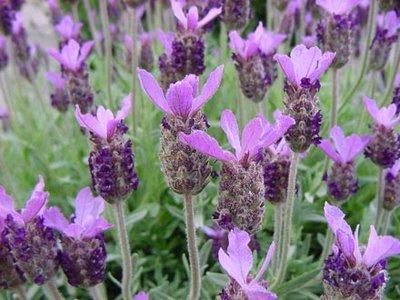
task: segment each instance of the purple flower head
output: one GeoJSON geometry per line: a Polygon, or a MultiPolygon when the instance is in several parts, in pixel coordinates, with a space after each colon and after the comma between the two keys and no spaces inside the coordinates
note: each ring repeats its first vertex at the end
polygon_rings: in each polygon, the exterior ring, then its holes
{"type": "Polygon", "coordinates": [[[360,265],[364,265],[368,268],[372,268],[383,259],[400,254],[400,240],[397,239],[390,236],[378,236],[373,225],[370,226],[370,235],[366,249],[362,253],[358,240],[359,225],[356,229],[354,233],[353,233],[351,228],[344,219],[345,215],[338,207],[330,205],[326,201],[324,209],[324,214],[330,228],[336,236],[336,241],[332,252],[337,253],[339,249],[345,256],[349,263],[353,266],[360,265]]]}
{"type": "Polygon", "coordinates": [[[44,225],[57,230],[66,236],[72,238],[93,238],[102,232],[112,227],[101,215],[104,210],[104,200],[100,196],[96,197],[93,196],[89,187],[85,187],[78,194],[75,201],[75,214],[72,222],[69,222],[63,215],[58,207],[52,207],[44,211],[43,215],[44,217],[44,225]]]}
{"type": "Polygon", "coordinates": [[[245,164],[257,155],[260,149],[265,148],[271,145],[281,138],[290,126],[294,125],[294,119],[276,112],[276,124],[272,125],[263,117],[259,116],[249,121],[243,130],[241,140],[239,137],[239,129],[235,115],[229,109],[222,112],[220,123],[222,128],[227,136],[229,144],[234,148],[236,154],[223,150],[216,140],[203,131],[195,130],[189,135],[180,132],[180,140],[199,151],[216,159],[224,162],[233,161],[239,163],[245,164]]]}
{"type": "Polygon", "coordinates": [[[122,101],[122,108],[117,113],[115,117],[110,109],[106,109],[102,106],[98,106],[96,117],[89,113],[83,115],[78,105],[76,105],[75,115],[77,120],[81,127],[88,129],[92,133],[97,136],[104,139],[111,139],[116,131],[118,123],[124,120],[129,113],[131,106],[131,95],[127,95],[122,101]]]}
{"type": "Polygon", "coordinates": [[[182,2],[178,0],[171,0],[171,6],[174,14],[177,19],[184,30],[194,32],[200,29],[222,13],[222,8],[211,8],[205,16],[199,21],[199,15],[198,8],[195,6],[190,7],[188,13],[185,15],[182,2]]]}
{"type": "Polygon", "coordinates": [[[283,138],[278,142],[269,146],[268,149],[270,153],[274,156],[283,156],[290,157],[291,153],[292,155],[292,150],[291,150],[289,145],[285,139],[283,138]]]}
{"type": "Polygon", "coordinates": [[[356,156],[363,152],[364,149],[371,140],[371,137],[367,136],[360,136],[356,134],[351,135],[346,137],[343,132],[343,130],[338,126],[336,126],[331,129],[330,134],[333,143],[327,139],[323,139],[318,146],[321,150],[325,152],[332,160],[339,164],[346,164],[354,160],[356,156]]]}
{"type": "Polygon", "coordinates": [[[395,177],[400,174],[400,159],[398,159],[392,167],[387,170],[389,174],[390,173],[393,177],[395,177]]]}
{"type": "Polygon", "coordinates": [[[222,249],[220,249],[218,255],[220,264],[230,277],[236,281],[248,299],[254,299],[273,300],[277,299],[277,296],[260,283],[262,277],[268,267],[273,255],[275,248],[274,241],[270,246],[262,264],[254,279],[249,279],[249,274],[252,268],[253,262],[252,252],[249,247],[250,237],[248,233],[237,228],[234,228],[228,235],[229,244],[226,252],[222,249]]]}
{"type": "Polygon", "coordinates": [[[77,71],[80,69],[90,53],[94,43],[93,41],[86,42],[81,47],[78,42],[71,38],[66,45],[62,48],[61,52],[55,49],[50,49],[48,52],[51,56],[59,62],[62,66],[71,71],[77,71]]]}
{"type": "Polygon", "coordinates": [[[23,22],[23,18],[21,13],[19,11],[17,14],[16,12],[14,19],[12,23],[12,34],[14,35],[18,35],[22,33],[24,29],[23,22]]]}
{"type": "Polygon", "coordinates": [[[274,58],[278,63],[282,69],[288,81],[297,86],[301,86],[302,80],[305,79],[309,80],[310,84],[314,84],[323,74],[329,67],[335,57],[335,53],[329,52],[322,53],[318,47],[312,47],[308,49],[307,47],[301,44],[297,46],[291,51],[290,56],[280,54],[276,54],[274,58]]]}
{"type": "Polygon", "coordinates": [[[44,210],[47,203],[49,194],[44,191],[44,186],[45,188],[43,177],[39,175],[39,180],[34,188],[30,197],[27,201],[25,206],[20,212],[16,210],[12,196],[7,195],[4,188],[0,185],[0,232],[2,231],[4,226],[3,222],[9,214],[13,217],[14,221],[21,225],[28,223],[34,219],[37,215],[42,215],[44,210]]]}
{"type": "Polygon", "coordinates": [[[153,38],[153,34],[148,32],[143,32],[140,36],[139,38],[140,40],[141,45],[146,45],[150,44],[153,38]]]}
{"type": "Polygon", "coordinates": [[[80,35],[80,31],[83,24],[79,22],[75,23],[72,17],[68,15],[67,14],[55,27],[56,31],[63,41],[67,41],[71,39],[78,39],[80,35]]]}
{"type": "Polygon", "coordinates": [[[149,297],[147,293],[143,291],[140,292],[134,296],[133,295],[133,299],[131,300],[149,300],[149,297]]]}
{"type": "Polygon", "coordinates": [[[53,85],[55,89],[62,90],[65,88],[65,80],[60,73],[54,72],[46,72],[45,75],[46,79],[53,85]]]}
{"type": "Polygon", "coordinates": [[[171,57],[172,51],[173,51],[172,44],[175,38],[175,37],[174,33],[170,32],[164,32],[163,30],[159,29],[156,31],[156,35],[158,39],[162,44],[163,45],[165,54],[169,57],[171,57]]]}
{"type": "Polygon", "coordinates": [[[385,36],[389,38],[392,37],[396,37],[398,31],[400,27],[400,18],[399,18],[394,10],[393,10],[384,14],[378,15],[377,18],[377,27],[385,32],[385,36]]]}
{"type": "Polygon", "coordinates": [[[342,15],[350,13],[353,8],[357,6],[360,2],[362,0],[316,0],[316,4],[322,7],[324,10],[333,15],[342,15]]]}
{"type": "Polygon", "coordinates": [[[242,39],[237,31],[231,31],[229,35],[230,39],[230,46],[234,52],[242,57],[242,58],[247,59],[251,57],[260,51],[266,55],[273,53],[279,45],[283,42],[287,35],[281,34],[273,34],[275,33],[265,31],[262,22],[259,22],[259,24],[255,31],[249,34],[246,40],[242,39]]]}
{"type": "Polygon", "coordinates": [[[396,109],[397,109],[395,104],[392,104],[387,107],[383,107],[379,109],[374,99],[371,99],[365,96],[364,99],[364,105],[372,118],[377,125],[381,125],[389,129],[393,128],[399,124],[400,124],[400,116],[396,115],[396,109]]]}
{"type": "Polygon", "coordinates": [[[223,64],[211,72],[199,95],[199,77],[193,74],[185,76],[184,80],[178,81],[170,85],[165,95],[161,87],[150,73],[142,69],[138,69],[138,75],[142,88],[151,101],[152,102],[165,113],[184,118],[187,118],[191,116],[201,109],[207,101],[211,99],[218,89],[222,79],[223,69],[223,64]]]}

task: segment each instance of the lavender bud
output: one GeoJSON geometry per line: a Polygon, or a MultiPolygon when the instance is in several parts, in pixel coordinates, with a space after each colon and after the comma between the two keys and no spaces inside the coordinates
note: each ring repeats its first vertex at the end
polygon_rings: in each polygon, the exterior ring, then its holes
{"type": "Polygon", "coordinates": [[[6,36],[11,34],[12,28],[12,24],[14,17],[13,12],[10,6],[6,0],[0,0],[0,31],[6,36]]]}
{"type": "Polygon", "coordinates": [[[91,238],[72,239],[65,236],[61,236],[61,242],[63,250],[60,253],[60,260],[61,266],[67,278],[70,285],[78,287],[86,288],[94,286],[104,281],[105,275],[105,268],[106,252],[103,232],[95,237],[91,238]]]}
{"type": "Polygon", "coordinates": [[[139,61],[139,66],[144,69],[148,71],[150,71],[153,69],[154,63],[154,56],[153,51],[151,45],[151,43],[142,43],[140,52],[139,61]]]}
{"type": "Polygon", "coordinates": [[[383,260],[372,268],[368,268],[363,264],[358,264],[354,265],[350,264],[339,248],[337,253],[333,253],[326,259],[323,271],[324,294],[321,299],[325,300],[344,299],[361,299],[370,300],[381,299],[384,287],[387,281],[386,260],[383,260]]]}
{"type": "Polygon", "coordinates": [[[159,156],[164,174],[167,182],[170,188],[179,194],[188,194],[195,195],[201,192],[208,182],[211,172],[211,168],[208,163],[208,156],[200,153],[189,146],[182,143],[178,136],[179,132],[190,133],[194,130],[201,130],[206,131],[209,126],[206,117],[203,112],[199,111],[191,117],[184,119],[178,116],[169,115],[165,115],[162,120],[160,128],[161,132],[160,149],[159,156]]]}
{"type": "Polygon", "coordinates": [[[373,132],[374,132],[372,140],[368,145],[364,153],[366,157],[370,158],[374,163],[383,168],[391,167],[400,156],[400,139],[398,135],[393,128],[387,128],[383,126],[378,124],[373,124],[373,132]]]}
{"type": "Polygon", "coordinates": [[[385,31],[378,28],[374,39],[370,48],[370,69],[375,70],[380,70],[384,68],[389,57],[390,52],[392,45],[397,41],[397,36],[392,36],[390,37],[386,36],[385,31]]]}
{"type": "Polygon", "coordinates": [[[394,89],[393,92],[393,96],[392,103],[396,105],[397,108],[396,113],[397,114],[399,114],[400,112],[400,84],[397,84],[394,89]]]}
{"type": "Polygon", "coordinates": [[[24,274],[28,280],[40,285],[44,284],[47,281],[56,273],[59,265],[57,257],[57,242],[53,230],[44,226],[42,217],[38,216],[24,226],[21,226],[16,223],[11,215],[8,215],[5,222],[6,227],[5,228],[2,235],[3,241],[5,243],[14,259],[17,266],[24,274]]]}
{"type": "Polygon", "coordinates": [[[222,17],[229,31],[232,30],[238,30],[244,28],[247,24],[250,18],[251,11],[250,0],[223,0],[222,11],[222,17]]]}
{"type": "Polygon", "coordinates": [[[263,174],[265,190],[265,200],[271,202],[272,204],[276,204],[285,202],[288,184],[288,180],[290,165],[290,158],[286,156],[280,155],[271,159],[267,159],[263,164],[264,169],[263,174]]]}
{"type": "Polygon", "coordinates": [[[0,290],[5,289],[12,289],[22,285],[25,281],[25,278],[21,270],[15,263],[15,261],[11,254],[11,253],[4,240],[4,238],[2,235],[2,240],[0,246],[0,266],[1,264],[0,273],[0,290]]]}
{"type": "Polygon", "coordinates": [[[135,168],[135,157],[132,150],[132,141],[125,139],[123,135],[127,132],[128,128],[121,120],[112,139],[105,139],[98,137],[94,134],[91,135],[91,140],[93,143],[93,150],[90,154],[89,159],[89,164],[92,180],[93,187],[104,199],[110,203],[114,203],[117,201],[121,201],[127,197],[132,191],[138,188],[139,182],[135,168]]]}
{"type": "Polygon", "coordinates": [[[80,107],[83,113],[87,113],[91,108],[93,104],[94,98],[90,85],[88,72],[85,64],[82,64],[82,66],[79,70],[75,71],[64,68],[62,68],[62,72],[63,76],[66,80],[66,85],[70,101],[74,106],[77,105],[80,107]]]}
{"type": "Polygon", "coordinates": [[[234,163],[223,163],[221,170],[221,180],[219,186],[219,198],[216,212],[214,214],[214,218],[221,227],[225,229],[230,230],[236,227],[251,234],[258,232],[261,228],[264,212],[264,198],[263,169],[260,163],[250,162],[249,166],[245,167],[240,164],[234,163]]]}
{"type": "Polygon", "coordinates": [[[297,87],[288,81],[285,82],[285,91],[287,95],[287,99],[284,101],[285,109],[285,113],[295,119],[296,123],[286,132],[285,137],[292,151],[300,153],[306,151],[312,143],[317,144],[320,142],[319,130],[321,126],[322,118],[318,103],[318,99],[316,95],[320,87],[318,79],[312,86],[305,78],[302,82],[302,87],[297,87]]]}
{"type": "Polygon", "coordinates": [[[164,91],[167,91],[168,87],[173,83],[177,81],[176,73],[175,73],[172,61],[170,57],[165,53],[163,53],[159,58],[160,79],[160,82],[162,87],[164,91]]]}
{"type": "Polygon", "coordinates": [[[383,206],[385,209],[390,211],[394,209],[398,206],[400,205],[400,174],[394,174],[390,172],[388,172],[385,178],[384,194],[383,201],[383,206]]]}
{"type": "Polygon", "coordinates": [[[328,192],[336,201],[341,202],[345,201],[352,195],[356,193],[358,189],[358,181],[356,175],[354,164],[352,161],[346,164],[340,164],[336,162],[332,166],[330,174],[327,177],[328,192]]]}
{"type": "Polygon", "coordinates": [[[353,43],[352,40],[352,23],[351,16],[347,15],[336,15],[326,14],[324,18],[321,19],[317,26],[316,33],[318,43],[321,49],[328,51],[335,52],[336,56],[333,62],[332,67],[339,69],[345,65],[349,60],[352,51],[351,47],[353,43]]]}
{"type": "Polygon", "coordinates": [[[59,111],[62,112],[66,112],[68,109],[70,103],[67,91],[63,89],[56,89],[50,96],[51,106],[55,108],[59,111]]]}

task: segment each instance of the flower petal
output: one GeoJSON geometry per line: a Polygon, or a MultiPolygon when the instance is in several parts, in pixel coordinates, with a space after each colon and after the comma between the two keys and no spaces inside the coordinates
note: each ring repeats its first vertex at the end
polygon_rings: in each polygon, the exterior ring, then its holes
{"type": "Polygon", "coordinates": [[[193,100],[193,87],[189,82],[185,81],[178,81],[178,82],[171,84],[167,92],[166,97],[170,108],[172,112],[175,116],[179,116],[184,118],[188,117],[191,111],[193,100]]]}
{"type": "Polygon", "coordinates": [[[173,12],[175,16],[184,28],[187,29],[188,27],[188,21],[183,11],[182,3],[180,1],[176,0],[171,0],[171,7],[173,12]]]}
{"type": "Polygon", "coordinates": [[[277,61],[285,75],[288,81],[295,85],[299,85],[301,81],[297,81],[294,66],[292,60],[286,55],[279,54],[275,54],[273,58],[277,61]]]}
{"type": "Polygon", "coordinates": [[[80,126],[89,130],[89,131],[102,138],[107,138],[107,130],[104,126],[103,128],[102,124],[98,121],[99,120],[89,113],[85,114],[82,114],[80,109],[78,105],[76,105],[75,112],[75,116],[80,126]]]}
{"type": "Polygon", "coordinates": [[[87,187],[80,190],[76,198],[75,203],[75,218],[74,223],[81,225],[84,229],[88,225],[89,225],[95,220],[100,217],[100,216],[104,210],[104,200],[100,197],[94,197],[89,187],[87,187]]]}
{"type": "Polygon", "coordinates": [[[122,120],[124,120],[128,115],[131,109],[132,103],[132,96],[130,93],[128,96],[124,97],[122,101],[122,105],[121,109],[117,112],[116,117],[115,119],[119,121],[122,120]]]}
{"type": "Polygon", "coordinates": [[[236,118],[232,111],[228,110],[224,110],[222,113],[220,123],[221,127],[225,133],[231,146],[235,149],[236,155],[240,154],[241,149],[241,145],[239,135],[239,130],[236,118]]]}
{"type": "Polygon", "coordinates": [[[21,215],[24,222],[26,223],[30,221],[38,215],[44,214],[43,213],[43,212],[47,203],[49,194],[48,193],[44,191],[44,186],[45,188],[43,177],[39,175],[39,180],[35,187],[34,188],[30,197],[26,204],[25,208],[21,210],[21,215]]]}
{"type": "Polygon", "coordinates": [[[62,213],[58,207],[52,207],[50,208],[45,210],[43,214],[44,221],[44,225],[47,227],[55,229],[62,233],[64,233],[67,228],[69,224],[69,223],[62,213]]]}
{"type": "Polygon", "coordinates": [[[214,8],[210,9],[208,13],[198,22],[197,28],[201,28],[207,24],[219,15],[221,14],[222,10],[222,8],[220,7],[218,8],[214,8]]]}

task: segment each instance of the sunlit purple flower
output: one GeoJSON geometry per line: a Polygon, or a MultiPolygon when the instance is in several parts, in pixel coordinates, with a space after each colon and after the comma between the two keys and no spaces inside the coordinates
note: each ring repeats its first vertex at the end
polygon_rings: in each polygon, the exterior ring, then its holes
{"type": "Polygon", "coordinates": [[[372,126],[373,132],[373,137],[365,151],[365,155],[369,158],[376,164],[384,168],[391,167],[398,158],[400,158],[400,139],[398,134],[394,130],[395,127],[400,124],[400,116],[395,113],[397,109],[395,104],[392,104],[387,107],[378,108],[375,100],[364,97],[364,104],[368,112],[374,120],[374,125],[372,126]]]}
{"type": "Polygon", "coordinates": [[[24,208],[19,211],[15,208],[12,197],[6,194],[4,189],[0,186],[0,218],[4,223],[0,225],[1,236],[3,244],[10,252],[15,262],[17,268],[22,271],[24,275],[28,280],[40,285],[49,280],[56,272],[58,268],[57,251],[57,245],[55,236],[52,229],[46,227],[43,222],[43,212],[47,203],[49,194],[44,189],[44,182],[41,176],[39,180],[26,204],[24,208]]]}
{"type": "Polygon", "coordinates": [[[377,27],[375,36],[371,46],[370,63],[370,68],[374,70],[379,70],[383,69],[388,59],[393,44],[397,41],[398,35],[398,31],[400,27],[400,19],[397,15],[393,10],[384,14],[378,15],[377,20],[377,27]]]}
{"type": "Polygon", "coordinates": [[[328,299],[335,299],[343,297],[351,297],[363,299],[377,299],[382,292],[385,285],[388,280],[386,265],[387,258],[393,256],[400,254],[400,240],[394,238],[390,236],[378,236],[373,225],[370,228],[370,233],[367,246],[365,248],[360,245],[358,239],[359,225],[354,232],[344,219],[345,215],[338,207],[325,203],[325,217],[336,238],[335,243],[332,248],[332,253],[325,262],[323,274],[323,280],[325,289],[325,293],[328,299]]]}
{"type": "Polygon", "coordinates": [[[140,292],[134,296],[133,295],[133,300],[148,300],[150,299],[147,293],[143,291],[140,292]]]}
{"type": "Polygon", "coordinates": [[[237,228],[235,228],[228,234],[229,244],[226,252],[220,248],[219,253],[219,262],[223,269],[227,272],[231,279],[229,285],[221,292],[222,299],[226,299],[222,296],[229,297],[228,299],[245,299],[253,299],[274,300],[278,298],[274,293],[268,290],[268,286],[266,281],[262,279],[264,274],[267,269],[275,251],[275,243],[271,244],[260,268],[254,277],[249,275],[253,265],[253,255],[248,245],[250,241],[250,237],[248,233],[237,228]]]}
{"type": "Polygon", "coordinates": [[[113,227],[101,216],[104,210],[104,200],[100,197],[94,197],[91,192],[90,188],[86,187],[79,192],[75,201],[75,213],[69,222],[63,215],[58,207],[52,207],[48,209],[43,213],[45,226],[52,228],[60,232],[62,249],[60,256],[61,265],[69,283],[73,286],[88,287],[93,286],[103,281],[105,276],[105,268],[106,252],[103,232],[113,227]]]}
{"type": "Polygon", "coordinates": [[[206,155],[221,161],[223,163],[220,174],[219,195],[217,209],[213,216],[217,223],[224,229],[230,229],[237,227],[250,233],[253,234],[260,229],[264,213],[264,191],[263,168],[256,158],[260,150],[271,145],[281,138],[288,128],[293,125],[294,120],[289,117],[281,115],[276,116],[276,125],[267,124],[264,118],[258,117],[251,120],[244,128],[240,140],[238,125],[234,115],[229,109],[222,112],[220,124],[227,136],[229,144],[234,148],[235,154],[222,149],[216,140],[204,132],[199,130],[194,130],[191,134],[181,133],[179,135],[182,142],[202,153],[206,155]]]}
{"type": "Polygon", "coordinates": [[[6,38],[2,36],[0,36],[0,71],[1,71],[6,68],[8,64],[8,60],[9,58],[7,53],[7,49],[6,38]]]}
{"type": "Polygon", "coordinates": [[[73,18],[71,16],[67,15],[55,26],[55,30],[58,34],[60,38],[62,43],[66,43],[71,39],[75,40],[79,40],[80,38],[80,31],[83,25],[82,23],[78,22],[74,22],[73,18]]]}
{"type": "Polygon", "coordinates": [[[206,185],[211,172],[211,168],[208,163],[208,157],[201,153],[182,143],[177,135],[181,132],[189,134],[195,130],[206,131],[209,126],[205,115],[202,111],[202,107],[212,98],[217,91],[222,80],[223,66],[221,65],[212,72],[200,92],[199,89],[199,77],[195,75],[188,75],[182,80],[170,85],[165,95],[162,89],[152,75],[144,70],[139,70],[138,75],[142,88],[152,102],[165,113],[160,126],[161,132],[160,151],[159,155],[162,166],[162,169],[169,186],[177,193],[190,193],[193,195],[199,193],[206,185]]]}
{"type": "Polygon", "coordinates": [[[123,98],[121,110],[117,112],[115,118],[111,111],[101,106],[98,107],[96,116],[89,113],[82,114],[79,106],[76,106],[75,116],[80,126],[88,130],[92,134],[90,138],[93,144],[93,149],[89,157],[89,165],[92,178],[92,184],[94,189],[107,201],[111,203],[118,201],[122,201],[133,191],[137,189],[139,183],[135,167],[135,157],[132,150],[132,142],[130,139],[126,140],[124,136],[128,129],[124,122],[131,108],[131,95],[123,98]]]}
{"type": "Polygon", "coordinates": [[[306,151],[312,143],[318,144],[320,140],[319,134],[322,118],[318,104],[317,96],[320,86],[319,79],[330,66],[336,54],[329,52],[322,53],[318,47],[314,47],[308,48],[303,45],[298,45],[291,51],[290,56],[280,54],[276,54],[274,57],[282,69],[286,77],[284,89],[288,98],[284,100],[285,108],[285,113],[295,119],[296,124],[289,129],[285,137],[290,146],[293,151],[301,153],[306,151]]]}
{"type": "Polygon", "coordinates": [[[68,91],[66,89],[66,84],[65,80],[60,73],[52,72],[48,72],[45,75],[46,79],[52,84],[53,88],[53,93],[50,94],[51,105],[55,108],[61,112],[66,112],[68,108],[70,103],[68,95],[68,91]]]}
{"type": "Polygon", "coordinates": [[[330,133],[333,143],[325,139],[317,146],[323,151],[335,162],[332,166],[330,174],[325,174],[329,193],[336,201],[344,201],[358,190],[358,181],[355,170],[354,161],[355,157],[364,151],[365,148],[372,139],[368,136],[361,136],[354,134],[347,137],[344,135],[343,130],[338,126],[336,126],[331,129],[330,133]]]}
{"type": "Polygon", "coordinates": [[[233,31],[229,33],[231,47],[234,52],[233,57],[238,74],[242,91],[246,97],[256,102],[262,101],[269,87],[277,77],[276,65],[273,59],[276,49],[284,40],[286,36],[282,34],[277,34],[270,32],[264,30],[262,22],[260,22],[255,32],[250,33],[246,40],[242,39],[237,31],[233,31]]]}

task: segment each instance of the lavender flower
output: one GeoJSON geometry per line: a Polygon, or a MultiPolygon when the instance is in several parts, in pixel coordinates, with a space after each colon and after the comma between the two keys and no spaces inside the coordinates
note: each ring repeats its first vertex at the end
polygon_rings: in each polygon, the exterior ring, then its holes
{"type": "Polygon", "coordinates": [[[324,8],[325,14],[321,19],[317,27],[317,36],[320,47],[325,51],[331,51],[337,53],[333,63],[333,67],[338,69],[344,66],[348,62],[352,49],[351,50],[352,42],[352,20],[350,14],[352,10],[361,0],[317,0],[316,4],[324,8]]]}
{"type": "Polygon", "coordinates": [[[337,238],[332,248],[332,254],[326,259],[323,274],[323,279],[325,294],[322,299],[339,299],[346,298],[371,300],[381,298],[385,284],[388,280],[387,270],[386,269],[388,257],[400,254],[400,240],[394,238],[390,236],[378,236],[373,225],[371,225],[368,243],[366,247],[361,247],[358,241],[358,237],[359,225],[353,234],[353,231],[344,219],[345,216],[342,211],[338,208],[325,203],[325,217],[329,226],[337,238]]]}
{"type": "Polygon", "coordinates": [[[398,159],[392,167],[388,169],[385,179],[384,191],[383,202],[383,206],[385,209],[390,211],[395,209],[396,207],[400,205],[400,159],[398,159]]]}
{"type": "Polygon", "coordinates": [[[228,29],[229,30],[238,30],[242,29],[246,26],[249,21],[251,13],[251,9],[250,0],[224,0],[222,7],[222,18],[228,29]]]}
{"type": "Polygon", "coordinates": [[[398,32],[397,32],[400,27],[400,18],[398,18],[395,11],[391,11],[384,14],[382,14],[377,17],[377,27],[375,36],[371,46],[370,63],[370,68],[373,70],[380,70],[384,68],[389,56],[392,45],[397,41],[398,36],[398,32]]]}
{"type": "Polygon", "coordinates": [[[8,1],[9,0],[0,0],[0,33],[7,36],[11,34],[12,28],[12,24],[14,17],[14,13],[8,1]]]}
{"type": "Polygon", "coordinates": [[[396,114],[399,114],[400,112],[400,74],[397,74],[395,78],[393,94],[392,104],[395,104],[396,106],[396,114]]]}
{"type": "Polygon", "coordinates": [[[41,285],[50,279],[56,272],[58,268],[57,249],[56,239],[52,229],[45,226],[43,220],[43,214],[48,198],[48,193],[44,191],[44,182],[41,176],[38,182],[34,189],[30,198],[27,202],[25,207],[19,213],[14,206],[13,199],[5,193],[4,189],[0,186],[0,199],[2,203],[0,207],[0,219],[4,220],[3,228],[1,237],[2,243],[9,251],[15,263],[16,269],[12,268],[9,272],[20,270],[27,279],[41,285]]]}
{"type": "Polygon", "coordinates": [[[168,90],[165,95],[153,76],[145,70],[139,70],[138,75],[142,88],[152,102],[165,113],[161,123],[161,136],[159,157],[161,162],[163,172],[170,188],[180,194],[189,194],[194,195],[200,193],[207,183],[212,168],[208,165],[208,157],[192,149],[181,142],[178,136],[179,132],[184,132],[189,134],[195,130],[206,131],[209,126],[207,122],[207,118],[201,110],[205,103],[211,99],[217,91],[222,80],[223,66],[220,66],[210,73],[209,77],[199,94],[199,77],[194,75],[188,75],[182,80],[170,85],[168,90]]]}
{"type": "Polygon", "coordinates": [[[221,8],[212,8],[200,21],[197,7],[193,6],[190,8],[187,14],[184,13],[182,3],[178,0],[171,0],[171,4],[173,12],[179,23],[178,29],[179,30],[172,44],[172,54],[171,52],[172,65],[179,78],[180,79],[189,74],[200,75],[204,72],[205,68],[204,61],[204,41],[202,37],[202,28],[221,13],[221,8]]]}
{"type": "Polygon", "coordinates": [[[52,84],[54,88],[54,92],[50,94],[51,104],[52,106],[61,112],[66,112],[68,108],[70,103],[67,90],[66,89],[65,79],[63,78],[61,74],[53,72],[49,72],[45,74],[45,75],[48,81],[52,84]]]}
{"type": "Polygon", "coordinates": [[[85,62],[93,46],[93,41],[87,42],[80,46],[75,40],[71,39],[64,47],[63,45],[61,52],[60,52],[55,49],[51,49],[48,51],[50,55],[58,61],[61,65],[62,75],[65,79],[70,101],[74,105],[78,105],[83,112],[85,113],[90,110],[93,103],[93,94],[90,87],[86,63],[85,62]]]}
{"type": "Polygon", "coordinates": [[[0,37],[0,71],[1,71],[7,67],[9,58],[7,52],[7,46],[5,37],[1,36],[0,37]]]}
{"type": "Polygon", "coordinates": [[[112,203],[119,201],[123,201],[130,193],[138,188],[139,181],[135,169],[135,157],[132,150],[132,143],[131,139],[125,140],[124,135],[129,128],[123,123],[131,108],[131,96],[129,95],[122,100],[122,109],[118,111],[115,117],[111,111],[99,105],[96,117],[89,113],[83,115],[78,105],[76,107],[75,116],[81,127],[85,128],[90,132],[93,149],[89,157],[89,164],[92,180],[92,186],[107,202],[112,203]]]}
{"type": "Polygon", "coordinates": [[[224,289],[220,295],[221,299],[253,299],[276,300],[277,296],[272,292],[268,290],[267,282],[262,278],[273,256],[275,249],[275,245],[273,242],[269,248],[262,264],[255,277],[251,277],[249,274],[252,268],[253,262],[252,252],[249,247],[250,237],[247,232],[235,228],[228,234],[229,244],[226,252],[220,248],[218,256],[220,264],[230,277],[230,284],[224,289]]]}
{"type": "Polygon", "coordinates": [[[148,300],[150,299],[146,292],[142,291],[140,292],[133,297],[133,300],[148,300]]]}
{"type": "Polygon", "coordinates": [[[157,36],[159,40],[162,44],[164,48],[164,53],[160,55],[158,62],[159,66],[160,74],[160,80],[162,88],[166,92],[169,86],[173,83],[177,81],[176,74],[174,70],[172,58],[172,53],[173,51],[172,44],[175,38],[174,34],[169,32],[168,33],[164,32],[160,29],[157,32],[157,36]]]}
{"type": "Polygon", "coordinates": [[[82,23],[78,22],[75,23],[72,17],[68,15],[67,15],[55,26],[55,30],[59,36],[61,40],[61,46],[64,46],[71,39],[78,41],[80,40],[80,31],[83,25],[82,23]]]}
{"type": "Polygon", "coordinates": [[[287,141],[294,152],[304,152],[310,147],[311,143],[319,143],[319,132],[322,119],[318,103],[318,99],[316,95],[320,87],[319,79],[331,64],[335,56],[333,52],[326,52],[322,54],[321,50],[317,47],[313,47],[308,49],[303,45],[297,45],[291,52],[290,57],[286,55],[278,54],[274,56],[286,76],[285,89],[288,98],[284,101],[285,109],[285,113],[295,119],[296,123],[288,131],[285,136],[287,141]]]}
{"type": "Polygon", "coordinates": [[[153,68],[154,62],[154,56],[151,43],[152,41],[152,34],[150,33],[142,33],[140,36],[140,46],[141,44],[139,59],[139,64],[140,68],[142,68],[150,72],[153,68]]]}
{"type": "Polygon", "coordinates": [[[287,36],[280,34],[275,34],[264,30],[262,22],[260,22],[255,32],[248,35],[247,40],[243,40],[237,31],[233,31],[229,33],[231,47],[234,52],[233,57],[238,74],[242,91],[246,97],[256,102],[262,101],[266,93],[268,88],[275,80],[277,76],[276,64],[273,59],[276,49],[284,40],[287,36]]]}
{"type": "Polygon", "coordinates": [[[344,201],[358,190],[358,181],[356,175],[354,163],[355,157],[362,153],[364,149],[371,140],[370,136],[361,136],[354,134],[347,137],[344,135],[343,130],[338,126],[336,126],[331,129],[330,133],[333,144],[328,140],[322,140],[318,147],[327,154],[334,162],[330,173],[327,177],[328,193],[337,201],[344,201]]]}
{"type": "Polygon", "coordinates": [[[60,262],[69,284],[85,288],[93,286],[104,281],[105,275],[105,268],[106,252],[103,232],[112,227],[101,215],[104,210],[104,200],[100,197],[94,197],[91,192],[88,186],[79,192],[75,201],[75,213],[70,222],[65,218],[57,207],[51,207],[44,212],[44,222],[45,226],[55,229],[60,232],[60,236],[62,248],[60,255],[60,262]]]}
{"type": "Polygon", "coordinates": [[[235,154],[228,151],[223,150],[215,139],[200,130],[195,130],[190,134],[180,133],[180,138],[182,142],[199,151],[222,162],[221,175],[221,179],[219,187],[219,197],[217,209],[214,215],[214,217],[220,227],[231,230],[234,226],[253,234],[256,233],[261,227],[264,211],[264,200],[263,167],[255,160],[260,150],[271,145],[281,138],[288,128],[294,124],[293,119],[287,116],[279,115],[276,125],[267,124],[262,117],[257,117],[253,119],[244,127],[241,140],[240,141],[238,126],[235,116],[229,109],[222,112],[220,124],[226,134],[229,142],[235,150],[235,154]]]}
{"type": "Polygon", "coordinates": [[[57,0],[47,0],[47,3],[49,7],[50,14],[51,20],[53,25],[59,24],[62,18],[62,14],[58,5],[57,0]]]}
{"type": "Polygon", "coordinates": [[[374,163],[383,168],[391,167],[400,156],[400,139],[398,134],[393,130],[400,122],[400,116],[396,116],[396,105],[392,104],[387,107],[378,108],[375,100],[364,97],[364,104],[369,114],[370,114],[374,121],[372,128],[373,132],[373,136],[365,151],[366,157],[370,158],[374,163]]]}

